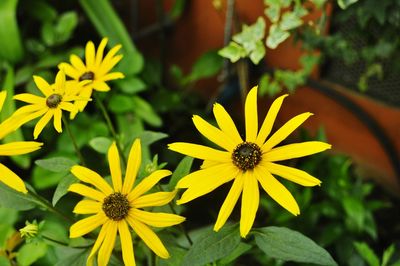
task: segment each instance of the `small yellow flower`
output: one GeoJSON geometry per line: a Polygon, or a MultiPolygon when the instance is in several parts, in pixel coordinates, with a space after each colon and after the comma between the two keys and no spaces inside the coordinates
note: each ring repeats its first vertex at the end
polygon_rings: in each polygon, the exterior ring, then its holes
{"type": "MultiPolygon", "coordinates": [[[[76,55],[70,55],[70,64],[64,62],[59,64],[59,68],[64,70],[67,76],[76,81],[88,80],[92,82],[82,88],[78,95],[86,98],[90,98],[93,90],[100,91],[109,91],[110,89],[106,82],[111,80],[125,78],[122,72],[110,72],[115,65],[122,59],[122,55],[115,55],[120,49],[122,45],[116,45],[103,57],[104,50],[108,41],[108,38],[103,38],[96,52],[93,42],[89,41],[86,46],[85,53],[85,63],[76,55]]],[[[85,102],[78,101],[74,103],[77,107],[77,111],[83,111],[87,103],[85,102]]],[[[75,117],[76,112],[71,113],[71,118],[75,117]]]]}
{"type": "Polygon", "coordinates": [[[37,138],[49,121],[53,118],[53,125],[57,132],[62,133],[62,110],[73,112],[75,111],[75,107],[70,101],[78,100],[82,102],[88,102],[89,98],[82,99],[76,95],[80,87],[87,82],[83,82],[79,83],[74,81],[66,81],[64,71],[59,71],[56,76],[55,83],[52,85],[48,84],[44,79],[39,76],[33,76],[35,83],[39,90],[43,93],[44,97],[26,93],[19,94],[14,96],[14,99],[29,103],[19,109],[12,115],[20,121],[19,125],[24,124],[36,118],[41,117],[35,126],[33,134],[35,140],[37,138]]]}
{"type": "Polygon", "coordinates": [[[20,229],[19,230],[20,234],[22,238],[26,238],[28,239],[33,238],[37,235],[39,226],[38,225],[35,220],[33,223],[26,221],[26,226],[20,229]]]}
{"type": "MultiPolygon", "coordinates": [[[[19,155],[29,153],[38,150],[42,145],[42,143],[35,142],[31,141],[20,141],[18,142],[13,142],[4,144],[0,144],[0,156],[8,156],[19,155]]],[[[0,181],[17,191],[24,193],[28,192],[23,181],[12,171],[4,165],[0,163],[0,181]]],[[[13,118],[9,118],[0,124],[0,140],[13,131],[18,128],[16,127],[17,121],[13,118]]],[[[6,98],[7,92],[3,90],[0,94],[0,112],[2,109],[3,105],[6,98]]]]}
{"type": "Polygon", "coordinates": [[[301,170],[275,163],[279,161],[311,155],[328,149],[332,146],[324,142],[312,141],[275,147],[287,137],[309,117],[312,113],[303,113],[291,119],[267,139],[271,131],[278,112],[286,95],[280,97],[274,101],[259,130],[258,126],[257,105],[257,86],[248,93],[245,104],[245,124],[246,138],[244,142],[229,114],[221,105],[215,104],[213,110],[219,128],[214,127],[198,116],[193,117],[194,124],[200,133],[224,150],[220,150],[200,145],[188,143],[173,143],[169,145],[169,149],[186,155],[204,160],[201,170],[196,171],[182,178],[177,184],[177,188],[188,188],[177,203],[181,204],[186,203],[210,192],[225,183],[234,180],[233,184],[220,210],[214,229],[217,232],[225,223],[242,193],[242,198],[240,228],[241,237],[246,237],[254,222],[259,203],[259,183],[269,196],[294,215],[300,214],[298,204],[291,194],[273,175],[277,175],[283,178],[304,186],[314,186],[322,183],[318,179],[301,170]]]}
{"type": "Polygon", "coordinates": [[[134,253],[129,225],[151,250],[161,258],[169,258],[169,253],[159,238],[148,226],[159,227],[165,227],[175,225],[182,222],[186,219],[178,215],[163,213],[153,213],[141,210],[140,208],[165,205],[175,197],[176,192],[159,192],[143,195],[147,192],[163,178],[172,174],[167,170],[157,170],[144,179],[137,185],[133,187],[141,162],[141,149],[140,140],[136,139],[130,151],[124,182],[122,180],[119,154],[115,143],[112,144],[108,151],[108,158],[113,188],[97,173],[87,168],[80,166],[72,167],[71,172],[81,181],[93,185],[96,189],[77,183],[70,186],[68,190],[89,198],[80,201],[74,208],[74,212],[78,214],[94,214],[81,220],[72,225],[70,229],[70,237],[74,238],[82,236],[101,226],[100,232],[87,261],[87,265],[93,265],[93,259],[98,250],[98,266],[106,266],[113,250],[117,234],[119,233],[121,243],[123,260],[125,265],[135,265],[134,253]]]}

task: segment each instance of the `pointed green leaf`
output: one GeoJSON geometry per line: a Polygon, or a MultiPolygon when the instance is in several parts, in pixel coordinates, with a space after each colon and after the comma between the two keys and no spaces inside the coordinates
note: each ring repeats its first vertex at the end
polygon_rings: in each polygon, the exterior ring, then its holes
{"type": "Polygon", "coordinates": [[[170,181],[168,185],[170,190],[176,189],[175,188],[175,187],[179,180],[190,173],[190,170],[194,159],[191,157],[186,156],[186,157],[183,158],[178,165],[172,175],[170,181]]]}
{"type": "Polygon", "coordinates": [[[60,199],[65,195],[67,194],[69,186],[74,183],[78,182],[78,179],[74,176],[71,174],[69,174],[64,177],[61,180],[58,184],[55,191],[53,195],[52,201],[52,205],[55,206],[60,199]]]}
{"type": "Polygon", "coordinates": [[[52,157],[54,158],[35,160],[35,164],[49,171],[58,173],[61,172],[69,172],[72,166],[76,165],[77,163],[68,158],[64,157],[52,157]]]}

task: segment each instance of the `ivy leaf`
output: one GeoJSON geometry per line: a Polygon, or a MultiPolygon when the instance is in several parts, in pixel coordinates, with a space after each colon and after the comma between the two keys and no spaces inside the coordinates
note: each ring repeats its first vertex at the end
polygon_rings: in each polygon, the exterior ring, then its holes
{"type": "Polygon", "coordinates": [[[253,63],[257,65],[260,61],[265,55],[266,50],[264,45],[262,41],[258,41],[255,48],[250,54],[250,58],[253,63]]]}
{"type": "Polygon", "coordinates": [[[359,1],[357,0],[337,0],[337,2],[340,8],[345,9],[351,5],[359,1]]]}
{"type": "Polygon", "coordinates": [[[274,23],[278,22],[280,15],[280,6],[278,5],[270,5],[264,10],[264,14],[269,18],[272,23],[274,23]]]}
{"type": "Polygon", "coordinates": [[[268,256],[277,259],[285,261],[291,261],[303,263],[312,263],[320,265],[337,265],[337,264],[326,250],[319,246],[313,241],[300,233],[283,227],[272,226],[256,229],[253,232],[257,246],[268,256]]]}
{"type": "Polygon", "coordinates": [[[231,41],[227,46],[219,50],[218,53],[221,56],[229,59],[232,63],[236,62],[241,58],[245,57],[246,55],[246,51],[243,47],[236,43],[231,41]]]}
{"type": "Polygon", "coordinates": [[[287,12],[283,14],[280,24],[280,28],[284,31],[287,31],[298,27],[302,25],[303,23],[303,22],[299,16],[293,12],[287,12]]]}
{"type": "Polygon", "coordinates": [[[240,236],[237,225],[230,225],[232,226],[227,226],[218,232],[211,231],[207,231],[205,234],[201,235],[189,250],[183,260],[182,265],[185,266],[199,266],[207,264],[229,255],[233,252],[240,243],[240,236]]]}
{"type": "Polygon", "coordinates": [[[279,26],[274,24],[270,27],[269,34],[267,38],[266,43],[267,47],[274,49],[281,43],[285,41],[290,35],[290,33],[279,28],[279,26]]]}

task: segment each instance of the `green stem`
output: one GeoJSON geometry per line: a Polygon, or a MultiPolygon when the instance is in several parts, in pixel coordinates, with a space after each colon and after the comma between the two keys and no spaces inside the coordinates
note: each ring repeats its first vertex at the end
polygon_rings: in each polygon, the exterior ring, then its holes
{"type": "Polygon", "coordinates": [[[86,166],[83,155],[82,155],[78,146],[75,138],[69,126],[69,124],[67,120],[64,116],[62,116],[62,120],[64,124],[70,138],[72,142],[76,153],[79,158],[80,161],[83,166],[86,166]]]}
{"type": "Polygon", "coordinates": [[[74,219],[68,216],[54,207],[49,201],[32,190],[28,188],[28,193],[39,202],[40,202],[41,205],[51,212],[70,223],[74,223],[75,221],[74,219]]]}
{"type": "MultiPolygon", "coordinates": [[[[182,231],[188,242],[191,247],[193,244],[193,242],[191,238],[185,228],[182,224],[179,224],[179,227],[181,231],[182,231]]],[[[173,214],[178,215],[178,214],[173,205],[170,201],[168,204],[173,214]]],[[[159,190],[163,192],[164,191],[161,185],[159,184],[158,183],[159,190]]]]}
{"type": "Polygon", "coordinates": [[[108,127],[110,130],[116,143],[117,148],[119,152],[125,167],[127,166],[127,161],[124,155],[121,145],[120,140],[113,125],[110,117],[105,106],[104,105],[101,99],[95,94],[94,96],[95,98],[96,103],[101,111],[106,122],[108,127]]]}

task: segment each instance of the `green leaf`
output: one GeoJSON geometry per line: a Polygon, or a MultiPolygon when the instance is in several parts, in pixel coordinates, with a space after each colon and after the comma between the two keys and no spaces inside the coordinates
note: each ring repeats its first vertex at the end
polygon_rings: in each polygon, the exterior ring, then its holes
{"type": "Polygon", "coordinates": [[[22,43],[16,17],[18,0],[2,0],[0,3],[0,40],[4,40],[0,42],[0,58],[14,64],[18,62],[23,58],[24,54],[22,43]]]}
{"type": "Polygon", "coordinates": [[[57,35],[57,44],[63,43],[70,38],[73,33],[73,32],[78,24],[78,17],[77,13],[73,11],[68,11],[70,12],[66,12],[61,15],[55,28],[57,35]]]}
{"type": "Polygon", "coordinates": [[[170,181],[168,185],[170,190],[171,190],[175,189],[175,187],[179,180],[190,173],[190,170],[194,159],[191,157],[186,156],[186,157],[183,158],[177,166],[171,177],[170,181]]]}
{"type": "Polygon", "coordinates": [[[274,4],[276,5],[270,5],[264,10],[264,14],[269,18],[272,23],[274,23],[278,22],[280,15],[280,8],[279,4],[274,4]]]}
{"type": "Polygon", "coordinates": [[[36,159],[35,164],[44,169],[49,170],[49,171],[58,173],[63,172],[69,172],[71,167],[77,164],[77,163],[68,158],[64,157],[53,157],[53,158],[37,160],[36,159]]]}
{"type": "Polygon", "coordinates": [[[337,2],[340,7],[340,8],[345,9],[349,7],[351,5],[359,1],[357,0],[337,0],[337,2]]]}
{"type": "Polygon", "coordinates": [[[116,94],[112,95],[108,105],[109,110],[114,113],[124,113],[133,110],[135,107],[134,102],[131,96],[128,96],[120,94],[116,94]]]}
{"type": "Polygon", "coordinates": [[[165,138],[169,136],[165,133],[152,131],[143,131],[139,136],[140,139],[143,146],[147,146],[155,142],[165,138]]]}
{"type": "Polygon", "coordinates": [[[182,248],[176,247],[169,247],[168,250],[170,254],[170,258],[168,259],[161,259],[160,257],[156,256],[156,265],[159,266],[180,266],[182,265],[182,261],[186,253],[186,250],[182,248]]]}
{"type": "Polygon", "coordinates": [[[287,31],[298,27],[302,25],[303,23],[302,19],[293,12],[287,12],[285,13],[284,13],[280,22],[280,29],[284,31],[287,31]]]}
{"type": "Polygon", "coordinates": [[[9,261],[6,257],[2,256],[0,256],[0,266],[11,266],[10,262],[9,261]]]}
{"type": "Polygon", "coordinates": [[[265,55],[266,50],[262,41],[258,41],[255,48],[250,54],[250,58],[253,63],[257,65],[260,61],[265,55]]]}
{"type": "Polygon", "coordinates": [[[186,78],[186,82],[193,82],[203,78],[207,78],[216,75],[221,69],[223,64],[223,60],[218,54],[216,51],[209,51],[204,54],[198,59],[197,60],[193,66],[192,69],[191,73],[186,78]]]}
{"type": "Polygon", "coordinates": [[[379,259],[372,249],[365,243],[363,242],[355,242],[354,245],[356,249],[362,258],[367,262],[369,266],[379,266],[380,264],[379,259]]]}
{"type": "Polygon", "coordinates": [[[126,75],[130,75],[138,73],[142,70],[144,62],[143,57],[136,48],[132,41],[132,39],[120,18],[108,0],[80,0],[79,2],[85,12],[101,36],[105,36],[109,38],[109,47],[115,46],[117,44],[122,44],[122,53],[124,57],[120,63],[118,69],[122,70],[126,75]]]}
{"type": "Polygon", "coordinates": [[[286,31],[284,31],[277,25],[273,24],[270,28],[268,38],[267,36],[266,44],[268,48],[274,49],[280,44],[286,40],[290,35],[290,33],[286,31]]]}
{"type": "Polygon", "coordinates": [[[223,265],[227,265],[234,262],[234,261],[242,255],[244,254],[252,248],[254,246],[244,243],[239,243],[239,244],[236,248],[231,254],[224,258],[219,261],[218,265],[222,264],[223,265]]]}
{"type": "Polygon", "coordinates": [[[320,265],[337,265],[328,252],[313,241],[300,233],[283,227],[278,227],[270,226],[272,227],[267,227],[256,229],[253,232],[257,246],[268,256],[277,259],[285,261],[291,261],[303,263],[312,263],[320,265]]]}
{"type": "Polygon", "coordinates": [[[136,95],[133,99],[135,108],[134,109],[135,113],[144,121],[150,125],[155,127],[159,127],[163,124],[161,119],[154,110],[152,106],[147,102],[141,98],[137,96],[136,95]]]}
{"type": "Polygon", "coordinates": [[[11,208],[17,210],[29,210],[35,208],[36,204],[38,204],[37,200],[33,198],[29,194],[25,194],[18,192],[13,189],[12,189],[0,182],[0,206],[7,208],[11,208]]]}
{"type": "MultiPolygon", "coordinates": [[[[6,74],[2,88],[7,91],[7,97],[3,105],[3,108],[0,114],[1,121],[3,121],[9,117],[15,112],[16,108],[16,103],[12,98],[14,95],[15,80],[14,75],[14,70],[11,66],[6,66],[6,74]]],[[[19,166],[24,169],[29,168],[30,164],[30,159],[29,155],[25,154],[24,155],[12,156],[11,155],[11,159],[19,166]]],[[[20,128],[7,135],[3,138],[3,142],[6,143],[20,141],[24,141],[24,137],[20,128]]]]}
{"type": "Polygon", "coordinates": [[[45,255],[48,248],[47,244],[43,242],[30,242],[32,243],[27,243],[20,248],[17,254],[17,259],[18,265],[23,266],[27,266],[32,264],[40,258],[45,255]]]}
{"type": "Polygon", "coordinates": [[[266,24],[264,18],[260,17],[259,17],[255,23],[249,26],[245,25],[243,27],[242,32],[239,33],[233,36],[233,40],[239,44],[243,46],[247,53],[249,53],[255,49],[256,45],[256,43],[264,38],[265,34],[265,30],[266,24]]]}
{"type": "Polygon", "coordinates": [[[217,260],[227,256],[233,252],[240,243],[240,236],[237,225],[230,225],[232,226],[227,226],[219,231],[220,232],[209,231],[199,237],[192,246],[187,253],[182,263],[183,266],[198,266],[213,262],[217,260]]]}
{"type": "Polygon", "coordinates": [[[105,137],[98,137],[91,139],[89,142],[90,147],[91,147],[96,151],[102,154],[106,154],[107,153],[110,146],[111,146],[112,142],[109,138],[105,137]]]}
{"type": "Polygon", "coordinates": [[[395,249],[395,245],[393,244],[391,245],[384,251],[382,259],[382,263],[381,266],[387,266],[390,260],[394,253],[395,249]]]}
{"type": "Polygon", "coordinates": [[[68,193],[68,189],[71,184],[78,182],[78,180],[74,175],[70,174],[69,174],[64,177],[61,180],[58,184],[55,191],[53,195],[52,201],[52,205],[55,206],[60,199],[65,195],[68,193]]]}
{"type": "Polygon", "coordinates": [[[246,51],[243,47],[238,44],[234,42],[230,42],[227,46],[218,51],[218,54],[223,57],[227,58],[233,63],[246,56],[246,51]]]}
{"type": "Polygon", "coordinates": [[[365,215],[365,209],[362,202],[359,199],[351,197],[343,197],[342,201],[341,201],[346,214],[351,220],[352,221],[350,223],[354,226],[356,230],[360,230],[362,229],[364,225],[365,215]]]}
{"type": "Polygon", "coordinates": [[[146,89],[146,85],[142,80],[137,77],[128,77],[123,79],[117,80],[115,82],[116,86],[123,92],[127,94],[135,94],[139,92],[143,91],[146,89]]]}

